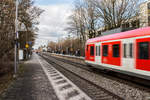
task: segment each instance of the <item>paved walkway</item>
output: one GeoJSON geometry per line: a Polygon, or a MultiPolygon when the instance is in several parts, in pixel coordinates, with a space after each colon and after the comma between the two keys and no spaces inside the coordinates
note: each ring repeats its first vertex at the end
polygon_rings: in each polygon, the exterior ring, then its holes
{"type": "Polygon", "coordinates": [[[24,68],[25,66],[25,74],[24,72],[23,76],[19,77],[8,90],[4,96],[2,100],[58,100],[51,85],[46,76],[38,60],[38,59],[34,53],[31,59],[32,60],[30,60],[26,62],[24,68]]]}

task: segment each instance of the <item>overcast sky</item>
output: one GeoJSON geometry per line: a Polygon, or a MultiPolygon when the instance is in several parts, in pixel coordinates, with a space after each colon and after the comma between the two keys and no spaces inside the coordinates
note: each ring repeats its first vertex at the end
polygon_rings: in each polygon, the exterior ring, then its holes
{"type": "Polygon", "coordinates": [[[72,6],[73,0],[35,0],[35,5],[41,8],[41,9],[46,10],[42,14],[39,19],[40,23],[38,26],[39,30],[40,31],[36,34],[38,34],[38,38],[36,40],[34,48],[38,48],[41,45],[45,45],[49,42],[47,41],[57,41],[59,39],[67,36],[67,32],[64,31],[64,29],[66,25],[67,19],[68,17],[71,13],[72,6]]]}
{"type": "MultiPolygon", "coordinates": [[[[36,34],[38,34],[38,38],[36,40],[34,48],[37,48],[42,45],[48,45],[46,44],[50,41],[57,41],[57,40],[67,36],[67,32],[64,31],[64,27],[65,28],[68,16],[71,14],[72,7],[73,5],[73,1],[75,0],[35,0],[35,5],[39,7],[44,10],[45,10],[44,14],[43,12],[39,19],[40,23],[38,26],[39,30],[40,31],[36,34]]],[[[142,2],[147,0],[141,0],[142,2]]]]}

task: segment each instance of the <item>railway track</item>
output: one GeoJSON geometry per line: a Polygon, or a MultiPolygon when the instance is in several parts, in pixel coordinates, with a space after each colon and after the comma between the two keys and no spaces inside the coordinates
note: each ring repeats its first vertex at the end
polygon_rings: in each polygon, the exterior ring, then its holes
{"type": "Polygon", "coordinates": [[[109,91],[108,91],[105,89],[91,82],[84,78],[79,75],[78,75],[67,69],[59,65],[57,61],[55,60],[54,62],[54,59],[50,59],[50,57],[44,56],[42,56],[45,60],[53,66],[55,66],[55,68],[59,71],[65,75],[63,76],[65,76],[75,84],[81,89],[89,96],[93,99],[91,100],[124,100],[124,99],[114,94],[109,91]]]}
{"type": "Polygon", "coordinates": [[[74,66],[84,69],[88,71],[93,72],[97,74],[99,74],[109,78],[115,78],[115,79],[119,78],[119,79],[127,81],[128,80],[132,85],[132,83],[135,84],[143,86],[149,88],[150,87],[150,83],[149,85],[150,81],[148,80],[147,80],[140,78],[132,76],[127,75],[122,73],[115,72],[106,70],[98,70],[95,68],[90,67],[85,64],[80,63],[69,60],[56,57],[46,54],[43,55],[54,57],[53,58],[63,62],[66,62],[74,66]]]}
{"type": "Polygon", "coordinates": [[[106,75],[103,73],[101,74],[98,72],[95,73],[95,70],[94,72],[89,68],[83,64],[76,63],[68,60],[63,60],[65,59],[49,56],[51,55],[44,54],[43,56],[47,58],[45,59],[48,59],[54,63],[56,63],[63,68],[68,70],[72,73],[74,73],[79,76],[83,78],[84,77],[93,84],[95,84],[109,91],[111,92],[109,93],[114,93],[114,94],[119,96],[119,97],[123,98],[130,100],[150,100],[146,98],[149,98],[150,94],[150,92],[149,88],[145,88],[145,87],[130,83],[131,82],[127,81],[106,75]],[[74,66],[75,67],[73,71],[72,68],[66,67],[66,65],[74,66]],[[96,77],[98,78],[89,79],[91,78],[88,78],[92,76],[96,77]],[[87,75],[81,75],[84,74],[85,73],[89,74],[87,75]],[[83,71],[83,73],[82,74],[82,70],[85,70],[86,70],[85,72],[83,71]],[[88,75],[90,74],[92,75],[88,77],[88,75]],[[105,80],[100,82],[100,78],[101,80],[105,80]],[[63,64],[67,64],[65,65],[63,67],[63,64]],[[79,70],[76,70],[77,69],[79,70]],[[81,70],[81,73],[80,71],[81,70]],[[89,72],[86,72],[87,71],[89,72]]]}

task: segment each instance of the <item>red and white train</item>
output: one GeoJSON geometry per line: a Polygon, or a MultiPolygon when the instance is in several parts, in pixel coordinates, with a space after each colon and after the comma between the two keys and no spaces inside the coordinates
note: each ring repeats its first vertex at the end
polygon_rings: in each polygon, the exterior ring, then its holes
{"type": "Polygon", "coordinates": [[[97,68],[104,69],[112,70],[118,72],[124,73],[130,75],[135,76],[146,79],[150,80],[150,27],[145,27],[147,28],[142,28],[125,32],[118,33],[104,36],[99,37],[91,39],[90,39],[86,42],[85,55],[85,61],[87,64],[97,68]]]}

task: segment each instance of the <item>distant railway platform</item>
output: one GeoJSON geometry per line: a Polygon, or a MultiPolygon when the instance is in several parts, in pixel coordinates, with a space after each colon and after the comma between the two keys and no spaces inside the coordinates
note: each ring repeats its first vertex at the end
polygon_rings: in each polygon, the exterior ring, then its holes
{"type": "Polygon", "coordinates": [[[59,54],[53,53],[49,53],[45,52],[41,54],[47,54],[53,56],[55,56],[61,58],[66,59],[70,61],[76,62],[82,64],[86,65],[85,64],[84,58],[85,60],[85,58],[81,56],[69,55],[59,54]]]}

